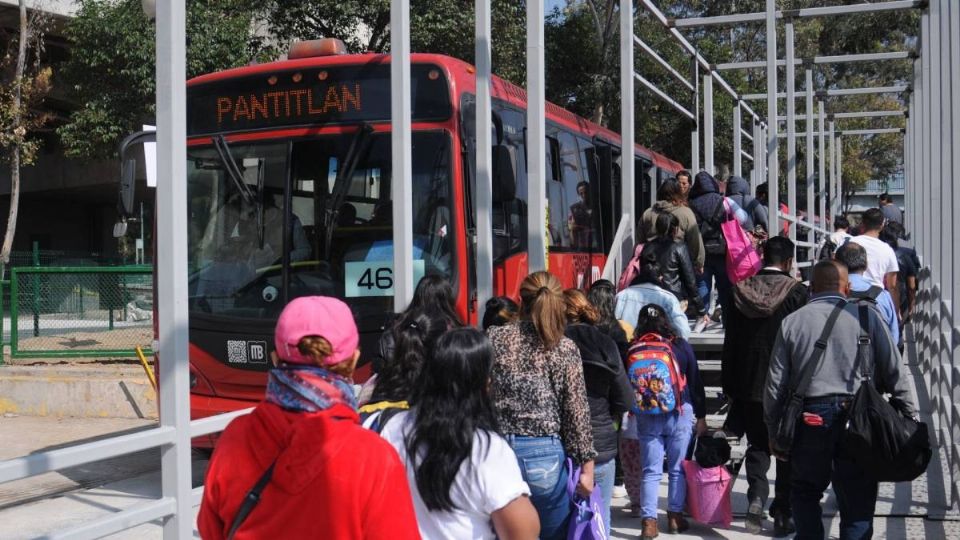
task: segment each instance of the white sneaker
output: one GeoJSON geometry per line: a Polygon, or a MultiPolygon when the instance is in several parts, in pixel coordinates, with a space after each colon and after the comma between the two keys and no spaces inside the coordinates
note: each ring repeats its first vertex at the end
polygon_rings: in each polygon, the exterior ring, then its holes
{"type": "Polygon", "coordinates": [[[613,489],[612,496],[614,498],[623,498],[627,496],[626,488],[622,485],[615,485],[613,489]]]}

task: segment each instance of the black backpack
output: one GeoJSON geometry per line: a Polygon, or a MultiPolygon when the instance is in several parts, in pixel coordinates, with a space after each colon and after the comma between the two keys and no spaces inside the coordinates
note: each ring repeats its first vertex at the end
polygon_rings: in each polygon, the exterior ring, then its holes
{"type": "Polygon", "coordinates": [[[726,210],[724,204],[724,197],[720,196],[719,202],[709,219],[702,215],[695,207],[691,207],[693,210],[697,219],[706,255],[725,255],[727,250],[726,242],[721,227],[722,224],[726,218],[726,210]]]}
{"type": "Polygon", "coordinates": [[[924,474],[932,457],[932,449],[927,425],[901,414],[880,394],[871,378],[873,364],[869,353],[871,340],[869,336],[867,306],[861,304],[859,308],[860,332],[857,361],[863,380],[848,410],[848,417],[842,443],[846,454],[876,481],[887,482],[911,481],[924,474]]]}

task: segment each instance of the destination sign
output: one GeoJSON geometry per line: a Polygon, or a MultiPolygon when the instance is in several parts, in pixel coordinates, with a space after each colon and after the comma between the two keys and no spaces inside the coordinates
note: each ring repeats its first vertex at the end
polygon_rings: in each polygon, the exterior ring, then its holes
{"type": "MultiPolygon", "coordinates": [[[[279,71],[212,82],[188,88],[188,134],[192,136],[217,133],[269,129],[297,126],[389,121],[391,116],[389,65],[362,65],[279,71]]],[[[436,121],[448,119],[452,111],[447,81],[439,68],[427,65],[415,65],[411,67],[412,117],[414,121],[436,121]]]]}

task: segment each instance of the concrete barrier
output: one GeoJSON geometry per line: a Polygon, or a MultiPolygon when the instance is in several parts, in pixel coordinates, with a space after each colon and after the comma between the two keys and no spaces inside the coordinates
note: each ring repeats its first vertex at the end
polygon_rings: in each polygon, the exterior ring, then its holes
{"type": "Polygon", "coordinates": [[[0,367],[0,414],[14,413],[19,415],[63,417],[98,418],[158,418],[157,396],[142,369],[128,364],[108,365],[89,365],[53,365],[7,366],[0,367]]]}

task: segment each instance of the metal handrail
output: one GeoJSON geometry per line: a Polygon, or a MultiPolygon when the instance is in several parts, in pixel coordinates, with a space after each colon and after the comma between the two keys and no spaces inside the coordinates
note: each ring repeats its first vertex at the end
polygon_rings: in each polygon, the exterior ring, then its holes
{"type": "Polygon", "coordinates": [[[10,459],[0,462],[0,483],[16,480],[54,471],[133,453],[173,443],[176,430],[171,426],[153,428],[106,439],[28,455],[10,459]]]}
{"type": "Polygon", "coordinates": [[[244,409],[195,420],[190,423],[190,434],[191,438],[206,435],[223,431],[231,421],[241,416],[248,414],[254,410],[254,407],[244,409]]]}
{"type": "Polygon", "coordinates": [[[626,239],[626,236],[630,230],[631,225],[626,217],[621,217],[618,227],[604,266],[601,277],[615,283],[622,269],[623,260],[623,243],[626,239]]]}

